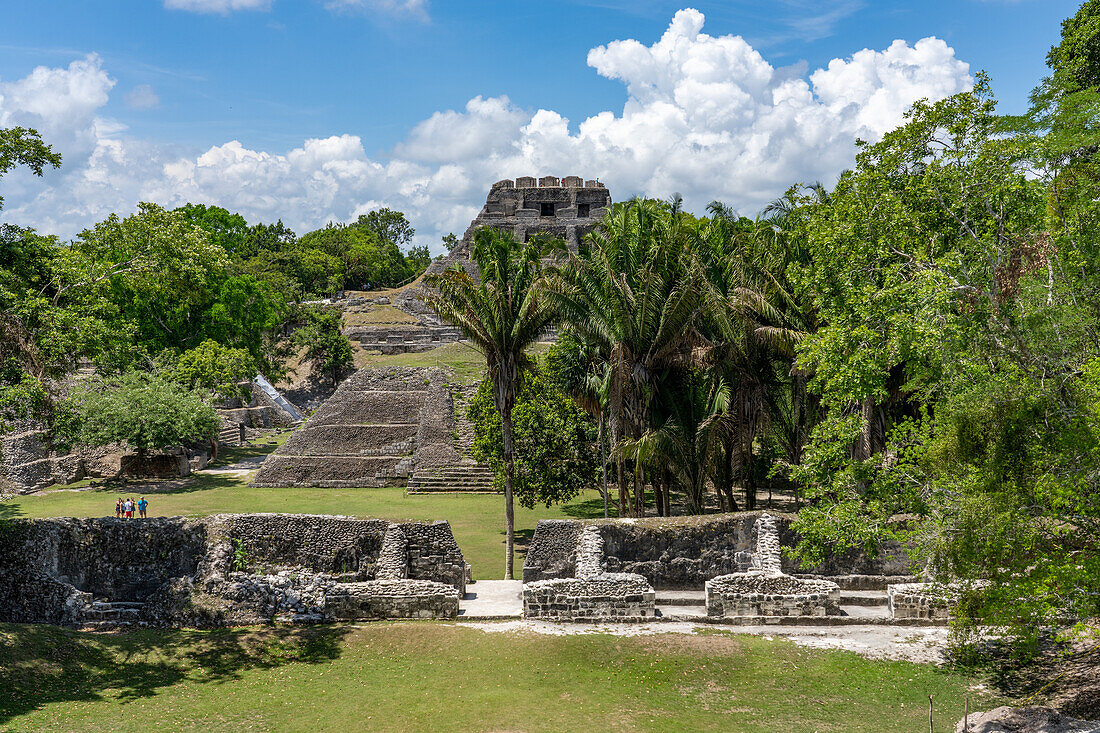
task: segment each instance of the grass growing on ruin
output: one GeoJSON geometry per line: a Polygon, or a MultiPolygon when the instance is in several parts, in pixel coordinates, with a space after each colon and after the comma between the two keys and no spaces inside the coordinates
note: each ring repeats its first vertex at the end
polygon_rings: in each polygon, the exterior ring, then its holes
{"type": "MultiPolygon", "coordinates": [[[[444,519],[449,521],[455,536],[476,577],[497,578],[504,576],[504,504],[502,496],[489,494],[430,494],[405,496],[403,488],[359,489],[259,488],[247,486],[250,473],[236,474],[198,474],[192,479],[162,493],[136,488],[107,487],[74,491],[60,491],[20,497],[0,507],[0,517],[37,517],[60,516],[96,517],[113,516],[115,500],[119,495],[138,495],[143,490],[150,503],[149,516],[200,516],[218,513],[270,512],[336,514],[393,519],[431,520],[444,519]]],[[[589,492],[570,503],[550,508],[541,507],[531,510],[516,506],[517,570],[522,563],[524,551],[539,518],[602,517],[602,504],[597,492],[589,492]]]]}
{"type": "Polygon", "coordinates": [[[518,632],[490,633],[439,622],[402,622],[347,626],[222,630],[210,632],[144,630],[114,635],[83,634],[46,626],[0,625],[0,729],[67,731],[352,731],[576,731],[580,730],[707,731],[927,731],[927,696],[934,696],[937,730],[948,730],[962,715],[964,696],[970,695],[970,710],[987,709],[1002,702],[974,686],[976,679],[924,665],[867,660],[852,653],[801,648],[786,641],[724,634],[617,637],[606,635],[546,636],[518,632]]]}
{"type": "Polygon", "coordinates": [[[344,326],[395,325],[414,324],[419,323],[417,319],[408,313],[391,305],[373,305],[361,306],[354,310],[347,310],[342,315],[344,326]]]}
{"type": "MultiPolygon", "coordinates": [[[[354,359],[356,368],[396,366],[407,367],[443,367],[450,368],[461,383],[472,383],[480,380],[485,371],[485,359],[476,349],[465,343],[453,343],[441,346],[426,352],[385,355],[379,353],[362,350],[357,344],[353,344],[355,351],[354,359]]],[[[538,343],[528,352],[533,355],[540,355],[548,350],[550,344],[538,343]]]]}

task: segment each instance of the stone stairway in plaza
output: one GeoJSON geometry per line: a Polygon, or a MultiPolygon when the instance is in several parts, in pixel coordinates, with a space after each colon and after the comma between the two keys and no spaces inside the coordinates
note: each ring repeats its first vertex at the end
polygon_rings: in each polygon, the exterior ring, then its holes
{"type": "Polygon", "coordinates": [[[409,478],[407,489],[409,494],[446,492],[477,493],[488,493],[497,491],[493,485],[494,473],[490,467],[476,462],[470,457],[474,436],[473,425],[466,417],[467,408],[477,389],[475,385],[452,385],[451,393],[454,405],[454,448],[462,458],[459,462],[447,466],[417,467],[409,478]]]}
{"type": "MultiPolygon", "coordinates": [[[[890,618],[887,603],[887,592],[883,590],[853,590],[841,589],[840,601],[841,616],[829,616],[811,619],[801,618],[798,623],[808,625],[843,625],[885,623],[890,618]]],[[[707,618],[705,590],[657,590],[655,600],[656,617],[660,619],[673,620],[701,620],[707,618]]],[[[769,623],[780,623],[777,619],[769,623]]]]}
{"type": "Polygon", "coordinates": [[[494,472],[488,467],[471,461],[444,468],[433,468],[415,469],[408,482],[408,494],[421,493],[454,492],[496,492],[493,484],[494,472]]]}
{"type": "Polygon", "coordinates": [[[94,600],[85,615],[85,620],[81,627],[90,630],[107,630],[142,623],[145,603],[136,601],[116,601],[94,600]]]}

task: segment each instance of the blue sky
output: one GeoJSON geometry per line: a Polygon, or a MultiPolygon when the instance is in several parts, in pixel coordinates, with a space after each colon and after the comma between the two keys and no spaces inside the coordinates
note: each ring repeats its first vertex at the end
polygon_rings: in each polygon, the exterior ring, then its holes
{"type": "MultiPolygon", "coordinates": [[[[878,0],[731,0],[727,2],[672,3],[655,0],[559,0],[555,2],[420,0],[167,0],[6,2],[0,27],[0,94],[12,83],[0,105],[0,124],[31,120],[55,132],[69,168],[38,183],[16,175],[4,217],[70,235],[108,210],[133,208],[137,198],[160,198],[169,205],[186,196],[241,209],[252,219],[281,216],[301,228],[352,216],[359,207],[386,204],[407,208],[425,237],[464,227],[492,176],[575,172],[512,170],[523,165],[569,166],[570,158],[537,149],[551,139],[518,133],[540,109],[553,112],[557,138],[577,147],[578,175],[604,175],[623,193],[670,194],[661,186],[677,186],[698,203],[709,196],[730,199],[747,211],[780,192],[782,175],[826,177],[839,171],[850,149],[823,168],[799,170],[797,149],[776,149],[774,158],[788,160],[770,179],[710,189],[688,169],[671,171],[663,143],[631,151],[635,165],[618,170],[614,159],[633,136],[722,135],[729,145],[751,145],[760,131],[744,132],[728,108],[720,120],[695,118],[654,131],[661,107],[642,88],[668,77],[657,50],[636,70],[630,47],[608,55],[600,68],[590,65],[589,50],[630,38],[653,48],[681,8],[696,7],[706,18],[700,32],[712,38],[738,37],[771,68],[770,94],[784,76],[809,81],[813,72],[865,49],[883,53],[898,38],[910,46],[929,36],[941,39],[951,53],[917,54],[897,62],[916,70],[943,62],[946,75],[927,82],[927,94],[940,97],[978,69],[989,70],[1005,111],[1023,111],[1028,93],[1045,73],[1044,55],[1058,37],[1060,21],[1077,10],[1077,0],[968,0],[909,2],[878,0]],[[205,184],[171,166],[216,148],[223,164],[226,143],[238,141],[232,160],[287,156],[310,140],[349,140],[358,142],[322,156],[336,183],[319,192],[287,189],[294,174],[281,169],[266,197],[205,184]],[[653,114],[596,148],[580,140],[581,123],[604,112],[626,123],[625,103],[632,99],[653,114]],[[18,106],[19,88],[31,96],[36,66],[78,79],[71,64],[90,58],[95,69],[80,68],[85,81],[99,73],[100,84],[54,80],[35,93],[69,95],[47,110],[18,106]],[[445,137],[483,113],[466,110],[468,101],[504,99],[492,131],[477,126],[463,141],[485,134],[484,150],[445,137]],[[440,120],[432,133],[441,146],[429,149],[416,127],[449,109],[459,116],[440,120]],[[132,162],[96,169],[106,152],[121,145],[132,162]],[[356,167],[354,186],[347,171],[331,172],[341,154],[356,167]],[[431,177],[437,191],[450,181],[462,194],[433,199],[431,177]],[[447,160],[447,146],[464,148],[453,172],[447,160]],[[84,131],[66,128],[65,117],[90,119],[84,131]],[[278,191],[286,189],[287,215],[279,214],[278,191]],[[510,138],[511,149],[502,152],[491,139],[510,138]],[[495,160],[487,169],[474,161],[495,160]]],[[[886,122],[851,122],[850,135],[825,142],[796,127],[816,123],[801,115],[767,127],[766,136],[806,137],[805,155],[819,158],[818,145],[841,146],[886,122]]],[[[727,74],[754,99],[759,87],[736,79],[741,63],[728,54],[718,74],[727,74]]],[[[699,81],[677,70],[684,83],[662,90],[667,102],[699,81]]],[[[760,120],[773,102],[770,95],[752,115],[760,120]]],[[[890,78],[874,72],[875,82],[889,92],[890,78]]],[[[705,97],[691,97],[687,105],[705,105],[705,97]]],[[[691,66],[687,55],[667,63],[691,66]]],[[[717,172],[697,168],[700,179],[717,172]]],[[[268,166],[254,175],[274,175],[268,166]]],[[[739,171],[733,159],[724,170],[739,171]]]]}

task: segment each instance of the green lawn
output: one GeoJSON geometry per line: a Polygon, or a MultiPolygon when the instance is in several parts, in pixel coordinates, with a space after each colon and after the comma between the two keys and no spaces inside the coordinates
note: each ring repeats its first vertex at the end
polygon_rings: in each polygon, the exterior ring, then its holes
{"type": "Polygon", "coordinates": [[[975,679],[923,665],[867,660],[852,653],[802,649],[788,642],[716,632],[697,636],[679,634],[624,638],[607,635],[543,636],[525,633],[486,633],[441,622],[403,622],[348,626],[222,630],[211,632],[145,630],[113,635],[86,634],[45,626],[0,625],[0,729],[7,731],[287,731],[626,731],[906,731],[927,730],[928,695],[934,696],[937,730],[946,732],[961,715],[966,694],[972,709],[987,709],[1002,702],[973,687],[975,679]]]}
{"type": "MultiPolygon", "coordinates": [[[[328,489],[302,488],[254,488],[247,485],[248,477],[201,474],[183,485],[156,493],[146,491],[150,516],[198,516],[220,513],[266,512],[332,514],[414,520],[448,520],[475,578],[503,578],[504,560],[504,501],[501,495],[473,494],[405,495],[402,488],[328,489]]],[[[115,500],[119,495],[138,495],[142,489],[105,487],[72,491],[62,491],[19,497],[0,508],[1,516],[47,517],[52,516],[95,517],[113,515],[115,500]]],[[[532,510],[516,506],[517,570],[522,564],[523,552],[539,518],[602,517],[602,503],[597,492],[589,492],[569,504],[532,510]]],[[[263,450],[246,448],[236,451],[234,455],[263,450]]]]}

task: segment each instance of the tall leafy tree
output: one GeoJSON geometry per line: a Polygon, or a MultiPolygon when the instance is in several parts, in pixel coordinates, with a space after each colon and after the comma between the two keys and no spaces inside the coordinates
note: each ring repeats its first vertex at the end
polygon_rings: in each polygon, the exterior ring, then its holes
{"type": "Polygon", "coordinates": [[[471,255],[478,268],[479,278],[475,279],[462,269],[453,269],[430,277],[425,283],[434,289],[425,302],[442,320],[457,326],[486,359],[487,377],[492,386],[493,401],[501,420],[504,473],[506,531],[505,579],[513,579],[515,456],[513,413],[521,372],[530,364],[525,353],[555,320],[555,311],[548,297],[548,275],[541,260],[562,243],[537,237],[525,243],[518,242],[512,234],[485,227],[475,234],[471,255]]]}
{"type": "MultiPolygon", "coordinates": [[[[42,140],[40,135],[36,130],[22,127],[0,128],[0,178],[17,166],[25,166],[38,176],[42,176],[47,165],[58,169],[62,161],[61,156],[42,140]]],[[[0,209],[4,199],[0,196],[0,209]]]]}

